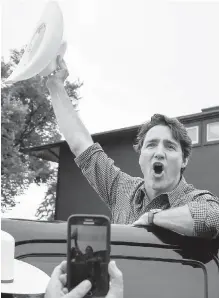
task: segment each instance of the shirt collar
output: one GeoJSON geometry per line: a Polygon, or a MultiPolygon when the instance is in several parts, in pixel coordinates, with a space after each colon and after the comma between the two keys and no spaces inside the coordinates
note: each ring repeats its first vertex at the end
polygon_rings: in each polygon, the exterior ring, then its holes
{"type": "Polygon", "coordinates": [[[187,183],[184,177],[182,175],[181,179],[178,184],[171,192],[167,192],[166,194],[168,195],[169,202],[171,206],[181,199],[182,197],[185,193],[186,192],[184,192],[188,184],[187,183]]]}
{"type": "MultiPolygon", "coordinates": [[[[185,194],[185,190],[188,185],[184,177],[185,176],[182,176],[177,186],[170,192],[163,193],[160,195],[166,194],[168,197],[169,202],[171,206],[175,204],[176,202],[180,200],[183,195],[185,194]]],[[[144,183],[140,186],[141,197],[143,197],[147,196],[147,194],[144,183]]]]}

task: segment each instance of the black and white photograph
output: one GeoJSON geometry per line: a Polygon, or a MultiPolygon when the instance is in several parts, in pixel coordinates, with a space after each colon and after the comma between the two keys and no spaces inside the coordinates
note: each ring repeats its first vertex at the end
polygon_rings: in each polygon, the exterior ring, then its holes
{"type": "Polygon", "coordinates": [[[18,295],[63,298],[102,297],[111,298],[219,298],[219,76],[219,0],[110,0],[1,0],[1,257],[1,288],[2,298],[11,298],[18,295]]]}

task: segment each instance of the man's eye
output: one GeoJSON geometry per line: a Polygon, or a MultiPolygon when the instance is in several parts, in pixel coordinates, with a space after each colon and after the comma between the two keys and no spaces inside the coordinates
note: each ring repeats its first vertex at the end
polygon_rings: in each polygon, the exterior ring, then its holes
{"type": "Polygon", "coordinates": [[[170,149],[171,149],[175,150],[175,146],[171,145],[166,146],[170,149]]]}
{"type": "Polygon", "coordinates": [[[155,147],[155,144],[154,143],[150,143],[149,145],[148,143],[146,147],[149,148],[155,147]]]}

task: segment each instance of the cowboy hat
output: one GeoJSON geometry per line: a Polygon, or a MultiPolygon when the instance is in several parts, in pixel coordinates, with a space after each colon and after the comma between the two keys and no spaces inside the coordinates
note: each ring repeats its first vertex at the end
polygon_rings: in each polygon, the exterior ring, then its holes
{"type": "Polygon", "coordinates": [[[25,262],[14,259],[15,245],[15,240],[12,235],[4,231],[1,231],[1,292],[9,294],[24,294],[28,295],[37,294],[44,294],[46,290],[47,285],[50,279],[48,275],[36,267],[29,264],[25,262]]]}
{"type": "Polygon", "coordinates": [[[47,3],[40,20],[33,34],[29,43],[25,49],[24,53],[19,63],[8,79],[6,79],[5,83],[13,83],[19,81],[26,80],[38,74],[44,76],[49,74],[56,69],[56,59],[57,55],[64,56],[66,49],[66,42],[62,42],[63,36],[63,16],[60,8],[56,1],[51,1],[47,3]]]}

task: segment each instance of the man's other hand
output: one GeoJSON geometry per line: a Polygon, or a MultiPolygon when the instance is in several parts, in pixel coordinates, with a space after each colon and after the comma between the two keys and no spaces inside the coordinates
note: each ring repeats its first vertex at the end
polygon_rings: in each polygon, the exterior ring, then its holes
{"type": "Polygon", "coordinates": [[[49,89],[53,84],[55,84],[60,83],[64,85],[64,81],[66,80],[69,75],[69,72],[67,66],[65,62],[61,56],[57,56],[57,70],[56,70],[51,74],[47,77],[46,84],[49,89]]]}
{"type": "Polygon", "coordinates": [[[149,225],[148,220],[148,212],[144,213],[144,214],[140,216],[140,218],[133,223],[132,226],[145,226],[149,225]]]}
{"type": "MultiPolygon", "coordinates": [[[[148,212],[144,213],[144,214],[140,216],[140,218],[133,223],[132,226],[145,226],[149,225],[148,218],[148,212]]],[[[161,209],[151,209],[151,211],[155,211],[159,212],[163,210],[161,209]]]]}

